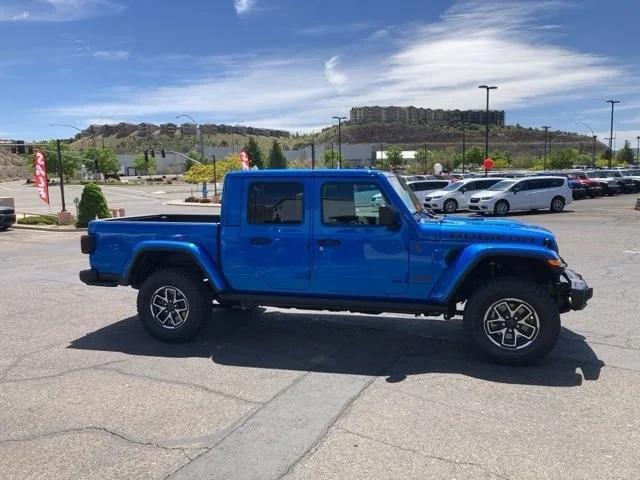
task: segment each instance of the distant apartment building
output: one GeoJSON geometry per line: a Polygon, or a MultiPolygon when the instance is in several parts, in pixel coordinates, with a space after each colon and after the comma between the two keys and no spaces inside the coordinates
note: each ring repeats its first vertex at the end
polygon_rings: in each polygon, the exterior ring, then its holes
{"type": "MultiPolygon", "coordinates": [[[[386,107],[376,106],[365,106],[363,107],[353,107],[350,112],[350,122],[358,124],[375,123],[425,124],[430,125],[455,125],[463,122],[471,124],[484,124],[486,112],[482,110],[451,110],[424,108],[411,106],[406,107],[390,106],[386,107]]],[[[488,120],[490,124],[502,126],[505,124],[505,112],[501,110],[489,110],[488,115],[488,120]]]]}

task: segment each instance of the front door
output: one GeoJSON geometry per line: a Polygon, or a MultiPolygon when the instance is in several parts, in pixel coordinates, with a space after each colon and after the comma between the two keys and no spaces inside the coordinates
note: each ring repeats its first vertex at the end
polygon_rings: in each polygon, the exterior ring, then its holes
{"type": "Polygon", "coordinates": [[[286,179],[270,179],[246,180],[244,189],[246,206],[243,216],[247,216],[240,229],[240,245],[242,261],[244,265],[243,289],[263,292],[300,291],[308,289],[310,282],[310,245],[309,241],[311,234],[310,196],[311,180],[306,178],[286,179]]]}
{"type": "Polygon", "coordinates": [[[389,205],[388,197],[376,182],[358,181],[343,181],[332,178],[316,178],[314,182],[314,197],[320,201],[314,216],[312,248],[313,272],[312,289],[314,293],[353,296],[375,296],[404,293],[408,287],[409,264],[407,227],[403,225],[398,229],[391,229],[386,225],[381,225],[381,209],[389,205]]]}

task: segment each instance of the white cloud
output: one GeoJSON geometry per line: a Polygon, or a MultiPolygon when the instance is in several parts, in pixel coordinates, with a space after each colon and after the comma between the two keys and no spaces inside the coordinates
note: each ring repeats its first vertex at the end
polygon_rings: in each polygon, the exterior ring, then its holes
{"type": "Polygon", "coordinates": [[[244,15],[249,13],[254,8],[255,4],[255,0],[234,0],[234,6],[238,15],[244,15]]]}
{"type": "Polygon", "coordinates": [[[338,66],[339,56],[334,56],[327,60],[324,64],[324,73],[327,80],[331,85],[339,89],[341,89],[346,84],[348,79],[346,75],[338,71],[337,66],[338,66]]]}
{"type": "MultiPolygon", "coordinates": [[[[473,2],[456,4],[437,21],[428,24],[394,27],[394,31],[404,31],[405,36],[385,46],[384,53],[372,52],[370,42],[353,43],[339,56],[320,51],[306,51],[303,56],[284,52],[237,57],[225,63],[218,75],[152,89],[135,89],[126,95],[114,93],[111,101],[63,106],[54,110],[57,114],[84,118],[98,116],[136,120],[145,117],[171,116],[178,112],[193,112],[210,121],[229,121],[241,117],[249,124],[305,130],[325,124],[332,115],[345,114],[353,105],[411,105],[447,108],[484,108],[484,95],[477,88],[478,84],[493,83],[500,87],[492,93],[491,102],[493,108],[515,109],[589,95],[605,87],[614,87],[619,79],[628,78],[620,68],[612,65],[609,59],[556,44],[545,25],[543,16],[553,14],[560,5],[554,2],[515,4],[509,2],[473,2]]],[[[247,0],[236,0],[238,13],[247,11],[254,4],[247,0]]]]}
{"type": "Polygon", "coordinates": [[[100,50],[96,51],[92,54],[95,58],[114,61],[121,60],[125,60],[129,58],[129,52],[124,50],[100,50]]]}
{"type": "Polygon", "coordinates": [[[119,13],[124,10],[124,6],[111,0],[7,0],[0,8],[0,22],[7,21],[33,21],[50,22],[73,21],[119,13]]]}

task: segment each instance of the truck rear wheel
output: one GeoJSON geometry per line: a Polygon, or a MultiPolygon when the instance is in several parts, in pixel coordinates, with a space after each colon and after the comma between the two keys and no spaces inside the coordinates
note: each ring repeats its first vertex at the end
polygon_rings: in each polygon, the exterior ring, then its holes
{"type": "Polygon", "coordinates": [[[495,279],[477,290],[469,299],[464,309],[464,325],[467,333],[474,344],[484,355],[497,362],[512,365],[522,365],[534,363],[549,353],[556,343],[560,332],[560,318],[557,306],[544,287],[530,280],[516,277],[504,277],[495,279]]]}
{"type": "Polygon", "coordinates": [[[211,295],[201,276],[189,269],[171,268],[158,271],[150,275],[142,284],[139,290],[137,303],[138,315],[143,326],[151,335],[163,341],[176,342],[182,342],[191,339],[199,330],[211,314],[212,306],[211,295]]]}

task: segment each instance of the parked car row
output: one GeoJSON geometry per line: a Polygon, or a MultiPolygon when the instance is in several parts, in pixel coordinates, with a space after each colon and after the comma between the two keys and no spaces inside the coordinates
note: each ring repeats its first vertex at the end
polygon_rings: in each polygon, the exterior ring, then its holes
{"type": "Polygon", "coordinates": [[[487,176],[465,175],[450,175],[446,178],[426,175],[405,176],[408,186],[426,208],[447,213],[454,213],[461,210],[468,210],[473,212],[505,215],[509,212],[516,211],[546,209],[552,212],[559,212],[574,200],[627,193],[640,192],[640,169],[597,169],[591,170],[549,171],[545,172],[517,172],[491,173],[487,176]]]}

